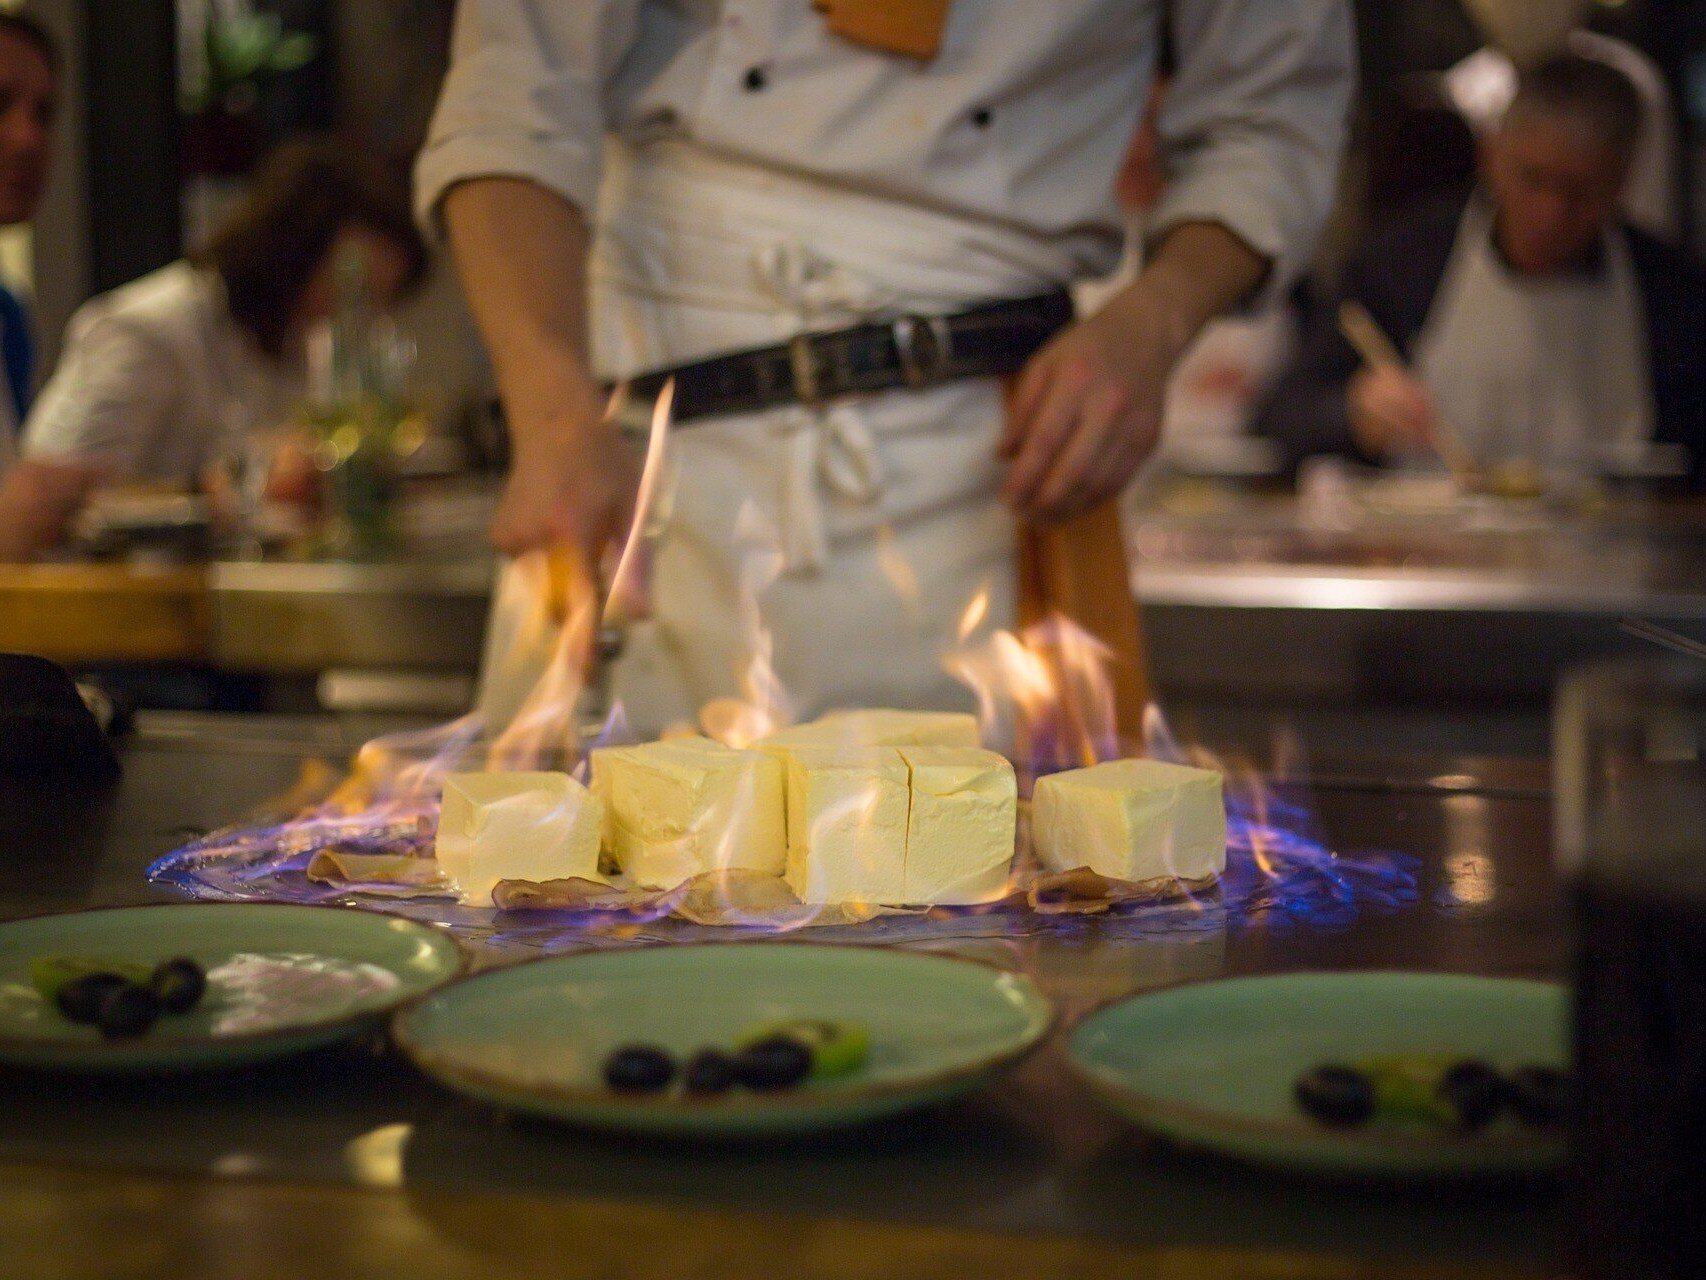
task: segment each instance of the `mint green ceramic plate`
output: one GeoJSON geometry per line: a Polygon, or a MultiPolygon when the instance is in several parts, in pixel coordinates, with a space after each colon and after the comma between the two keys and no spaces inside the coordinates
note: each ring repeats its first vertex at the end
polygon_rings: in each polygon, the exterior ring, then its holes
{"type": "Polygon", "coordinates": [[[1080,1023],[1069,1039],[1070,1062],[1108,1105],[1140,1126],[1183,1144],[1265,1164],[1350,1177],[1434,1178],[1530,1174],[1556,1167],[1563,1155],[1562,1138],[1503,1119],[1472,1136],[1382,1121],[1347,1131],[1320,1126],[1297,1109],[1290,1091],[1298,1074],[1320,1063],[1407,1052],[1436,1052],[1480,1058],[1505,1069],[1537,1063],[1562,1068],[1567,1064],[1568,993],[1560,986],[1537,982],[1398,972],[1294,974],[1191,984],[1138,996],[1100,1010],[1080,1023]]]}
{"type": "Polygon", "coordinates": [[[1035,1045],[1051,1025],[1051,1007],[1028,980],[973,961],[880,948],[768,942],[667,946],[556,957],[480,974],[449,986],[402,1011],[393,1026],[399,1044],[423,1069],[452,1087],[501,1106],[601,1129],[692,1137],[734,1138],[795,1133],[845,1126],[929,1104],[969,1090],[1035,1045]],[[634,1043],[654,1044],[683,1059],[705,1046],[726,1046],[754,1025],[796,1016],[862,1023],[871,1034],[871,1056],[865,1068],[844,1078],[763,1094],[739,1091],[703,1100],[672,1094],[638,1097],[613,1094],[602,1084],[601,1065],[613,1048],[634,1043]]]}
{"type": "Polygon", "coordinates": [[[327,1044],[377,1025],[396,1005],[460,974],[465,964],[460,948],[445,931],[411,921],[366,911],[304,905],[187,903],[85,911],[0,923],[0,1063],[108,1074],[161,1073],[223,1067],[282,1056],[327,1044]],[[209,992],[189,1014],[163,1018],[141,1037],[108,1042],[92,1028],[68,1022],[38,994],[29,977],[30,961],[42,955],[74,955],[151,964],[180,954],[197,960],[209,973],[209,992]]]}

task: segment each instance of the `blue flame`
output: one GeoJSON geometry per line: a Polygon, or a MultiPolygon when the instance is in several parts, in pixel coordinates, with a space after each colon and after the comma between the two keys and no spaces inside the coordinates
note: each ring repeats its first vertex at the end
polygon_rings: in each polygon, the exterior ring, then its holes
{"type": "MultiPolygon", "coordinates": [[[[1122,908],[1097,917],[1039,916],[1022,907],[938,909],[925,916],[884,917],[858,925],[812,931],[814,937],[883,941],[1075,931],[1110,927],[1135,936],[1156,936],[1214,929],[1344,929],[1364,914],[1398,911],[1417,902],[1419,858],[1391,852],[1334,853],[1318,833],[1311,809],[1298,792],[1284,785],[1228,794],[1229,844],[1226,870],[1213,891],[1122,908]]],[[[229,829],[196,840],[156,860],[147,870],[149,879],[201,899],[346,903],[445,923],[455,931],[480,935],[487,943],[543,949],[757,932],[761,929],[713,929],[654,919],[655,913],[566,912],[504,913],[461,907],[448,899],[390,897],[307,881],[305,870],[315,851],[334,844],[353,853],[426,852],[418,816],[377,826],[359,816],[319,816],[290,824],[229,829]]]]}
{"type": "Polygon", "coordinates": [[[1338,929],[1352,924],[1363,911],[1390,912],[1417,902],[1420,858],[1391,852],[1334,853],[1316,833],[1312,811],[1284,788],[1268,789],[1258,814],[1248,797],[1232,796],[1228,803],[1229,837],[1228,864],[1220,885],[1220,895],[1238,922],[1283,928],[1294,924],[1338,929]]]}

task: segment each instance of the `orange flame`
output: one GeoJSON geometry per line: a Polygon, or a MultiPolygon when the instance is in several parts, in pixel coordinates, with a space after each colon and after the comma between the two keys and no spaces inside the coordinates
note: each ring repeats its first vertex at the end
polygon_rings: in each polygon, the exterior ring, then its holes
{"type": "MultiPolygon", "coordinates": [[[[669,382],[654,405],[646,455],[631,525],[616,562],[602,608],[595,575],[577,553],[565,547],[521,556],[499,585],[505,596],[496,605],[519,620],[513,643],[494,657],[500,680],[506,670],[517,680],[529,668],[527,654],[549,650],[542,671],[507,725],[484,725],[474,713],[432,730],[372,740],[357,751],[347,778],[323,802],[300,815],[303,822],[335,815],[378,825],[414,814],[429,816],[440,800],[444,776],[459,769],[522,770],[549,764],[572,770],[582,757],[578,714],[601,615],[617,623],[637,613],[641,562],[648,523],[658,510],[674,387],[669,382]],[[482,757],[473,750],[483,730],[492,736],[482,757]]],[[[612,707],[600,740],[616,732],[621,718],[619,704],[612,707]]],[[[606,418],[614,417],[626,394],[619,387],[606,407],[606,418]]]]}
{"type": "Polygon", "coordinates": [[[741,696],[712,699],[700,709],[700,724],[706,735],[731,746],[743,747],[793,722],[792,706],[786,690],[774,667],[774,637],[762,618],[761,596],[782,574],[784,562],[779,535],[751,502],[746,502],[737,516],[734,533],[740,561],[738,611],[749,656],[738,676],[741,696]]]}
{"type": "Polygon", "coordinates": [[[492,741],[485,765],[488,770],[519,770],[537,766],[541,761],[558,756],[567,768],[578,760],[580,747],[577,714],[586,669],[591,661],[597,604],[591,597],[588,574],[569,574],[568,581],[584,585],[570,598],[546,668],[511,721],[492,741]]]}
{"type": "Polygon", "coordinates": [[[699,714],[699,727],[705,736],[734,748],[745,748],[781,727],[757,704],[732,697],[710,699],[701,708],[699,714]]]}
{"type": "MultiPolygon", "coordinates": [[[[610,577],[603,614],[607,622],[619,624],[644,612],[643,590],[637,581],[651,517],[658,503],[675,389],[672,378],[667,380],[653,408],[644,463],[629,531],[610,577]]],[[[621,403],[613,397],[611,412],[621,403]]]]}
{"type": "MultiPolygon", "coordinates": [[[[521,630],[520,647],[550,645],[550,659],[509,724],[495,734],[485,764],[489,770],[520,770],[558,759],[564,768],[573,768],[582,754],[577,713],[594,660],[594,643],[601,617],[616,626],[644,611],[642,566],[649,522],[659,505],[675,388],[671,379],[653,405],[646,454],[630,524],[611,573],[601,607],[595,574],[577,551],[563,547],[521,558],[515,565],[530,624],[521,630]]],[[[607,420],[616,416],[626,396],[626,387],[617,387],[606,409],[607,420]]],[[[611,707],[611,718],[601,736],[616,723],[617,708],[611,707]]]]}
{"type": "Polygon", "coordinates": [[[1058,614],[1019,632],[999,630],[977,646],[964,643],[988,612],[987,591],[980,591],[968,606],[960,624],[961,643],[944,657],[944,668],[972,690],[977,699],[985,741],[1006,752],[1022,769],[1049,770],[1090,764],[1119,755],[1109,650],[1090,634],[1058,614]]]}
{"type": "Polygon", "coordinates": [[[909,617],[916,623],[920,617],[921,591],[917,575],[912,565],[901,551],[893,527],[885,522],[876,529],[876,552],[879,568],[898,596],[909,617]]]}
{"type": "MultiPolygon", "coordinates": [[[[1251,816],[1246,833],[1253,860],[1260,871],[1270,877],[1279,876],[1280,869],[1268,846],[1271,827],[1270,789],[1257,768],[1249,762],[1227,759],[1197,743],[1185,748],[1180,744],[1159,707],[1152,703],[1145,709],[1143,724],[1145,753],[1152,758],[1211,769],[1222,774],[1231,809],[1251,816]]],[[[1291,759],[1301,749],[1294,739],[1283,735],[1276,744],[1276,757],[1291,759]]]]}
{"type": "MultiPolygon", "coordinates": [[[[659,503],[674,393],[674,380],[667,382],[653,407],[646,453],[630,525],[610,577],[602,607],[598,601],[596,578],[577,551],[563,547],[527,556],[517,561],[517,576],[528,599],[528,624],[521,632],[520,646],[545,644],[553,626],[548,663],[509,724],[495,734],[484,766],[490,770],[521,770],[554,760],[571,769],[581,758],[578,712],[588,673],[594,661],[594,642],[601,617],[617,625],[644,610],[640,575],[648,524],[659,503]]],[[[615,416],[626,396],[626,387],[618,387],[606,408],[607,419],[615,416]]],[[[612,707],[603,737],[617,721],[618,708],[612,707]]]]}
{"type": "Polygon", "coordinates": [[[990,587],[986,581],[972,596],[961,616],[957,629],[957,637],[960,644],[966,643],[987,618],[990,605],[990,587]]]}
{"type": "Polygon", "coordinates": [[[331,818],[354,833],[395,824],[408,824],[430,816],[438,803],[444,775],[462,766],[478,738],[480,723],[476,715],[468,715],[428,730],[387,735],[368,741],[356,753],[347,776],[322,802],[300,811],[297,822],[323,822],[331,818]]]}

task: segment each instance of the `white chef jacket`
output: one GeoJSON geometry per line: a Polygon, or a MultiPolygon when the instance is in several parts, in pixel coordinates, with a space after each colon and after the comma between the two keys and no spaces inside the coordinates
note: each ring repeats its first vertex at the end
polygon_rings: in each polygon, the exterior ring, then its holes
{"type": "MultiPolygon", "coordinates": [[[[1163,4],[1153,0],[953,0],[939,55],[929,63],[876,51],[827,33],[823,16],[804,0],[460,0],[451,67],[416,175],[419,204],[429,214],[452,183],[476,176],[528,177],[590,212],[602,177],[601,137],[607,130],[630,144],[676,135],[720,154],[1027,231],[1066,248],[1083,275],[1107,272],[1117,263],[1124,229],[1113,183],[1153,76],[1163,4]]],[[[1333,191],[1352,81],[1351,24],[1344,0],[1175,0],[1171,5],[1176,68],[1158,121],[1169,184],[1146,226],[1151,236],[1186,221],[1218,221],[1277,265],[1269,281],[1278,289],[1307,265],[1333,191]]]]}
{"type": "MultiPolygon", "coordinates": [[[[529,178],[575,202],[596,226],[590,271],[593,364],[609,378],[897,312],[949,312],[989,300],[1037,293],[1113,266],[1124,236],[1112,185],[1154,69],[1158,0],[1063,0],[1046,8],[1010,0],[955,0],[940,55],[927,65],[834,38],[805,0],[555,5],[531,0],[461,0],[453,64],[416,177],[426,218],[454,181],[493,174],[529,178]]],[[[762,587],[762,624],[773,634],[776,672],[801,716],[839,705],[948,706],[957,692],[938,661],[969,594],[986,584],[996,626],[1013,619],[1012,519],[998,501],[1001,393],[992,378],[721,418],[674,433],[676,488],[655,561],[653,617],[633,627],[613,682],[634,728],[651,733],[737,687],[760,640],[751,606],[752,529],[780,550],[781,576],[762,587]],[[903,600],[886,565],[895,556],[918,568],[923,590],[903,600]]],[[[1305,262],[1330,198],[1349,85],[1349,24],[1343,4],[1320,0],[1275,5],[1187,0],[1173,6],[1180,65],[1160,123],[1174,177],[1148,228],[1153,233],[1186,221],[1219,221],[1272,260],[1276,286],[1305,262]]],[[[497,724],[514,711],[530,665],[503,653],[482,687],[481,712],[497,724]]],[[[500,591],[492,635],[526,632],[507,623],[500,591]]]]}
{"type": "Polygon", "coordinates": [[[139,480],[181,485],[191,483],[244,432],[280,426],[301,402],[304,386],[301,370],[266,357],[233,319],[216,273],[181,260],[88,302],[71,318],[61,361],[33,405],[24,428],[22,454],[31,457],[75,457],[102,465],[111,481],[139,480]]]}

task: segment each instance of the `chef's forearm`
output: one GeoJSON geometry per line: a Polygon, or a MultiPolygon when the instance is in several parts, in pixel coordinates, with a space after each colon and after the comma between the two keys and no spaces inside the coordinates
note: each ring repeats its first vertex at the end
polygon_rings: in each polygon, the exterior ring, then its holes
{"type": "Polygon", "coordinates": [[[487,343],[516,447],[523,452],[538,433],[567,431],[597,420],[603,408],[602,397],[589,367],[586,314],[586,261],[589,237],[584,219],[575,206],[552,191],[524,179],[494,177],[469,180],[453,187],[444,198],[443,212],[458,271],[475,320],[487,343]]]}
{"type": "Polygon", "coordinates": [[[1135,280],[1109,304],[1148,310],[1163,316],[1175,359],[1208,321],[1234,308],[1256,292],[1272,264],[1225,227],[1213,222],[1179,224],[1154,246],[1150,258],[1135,280]]]}

